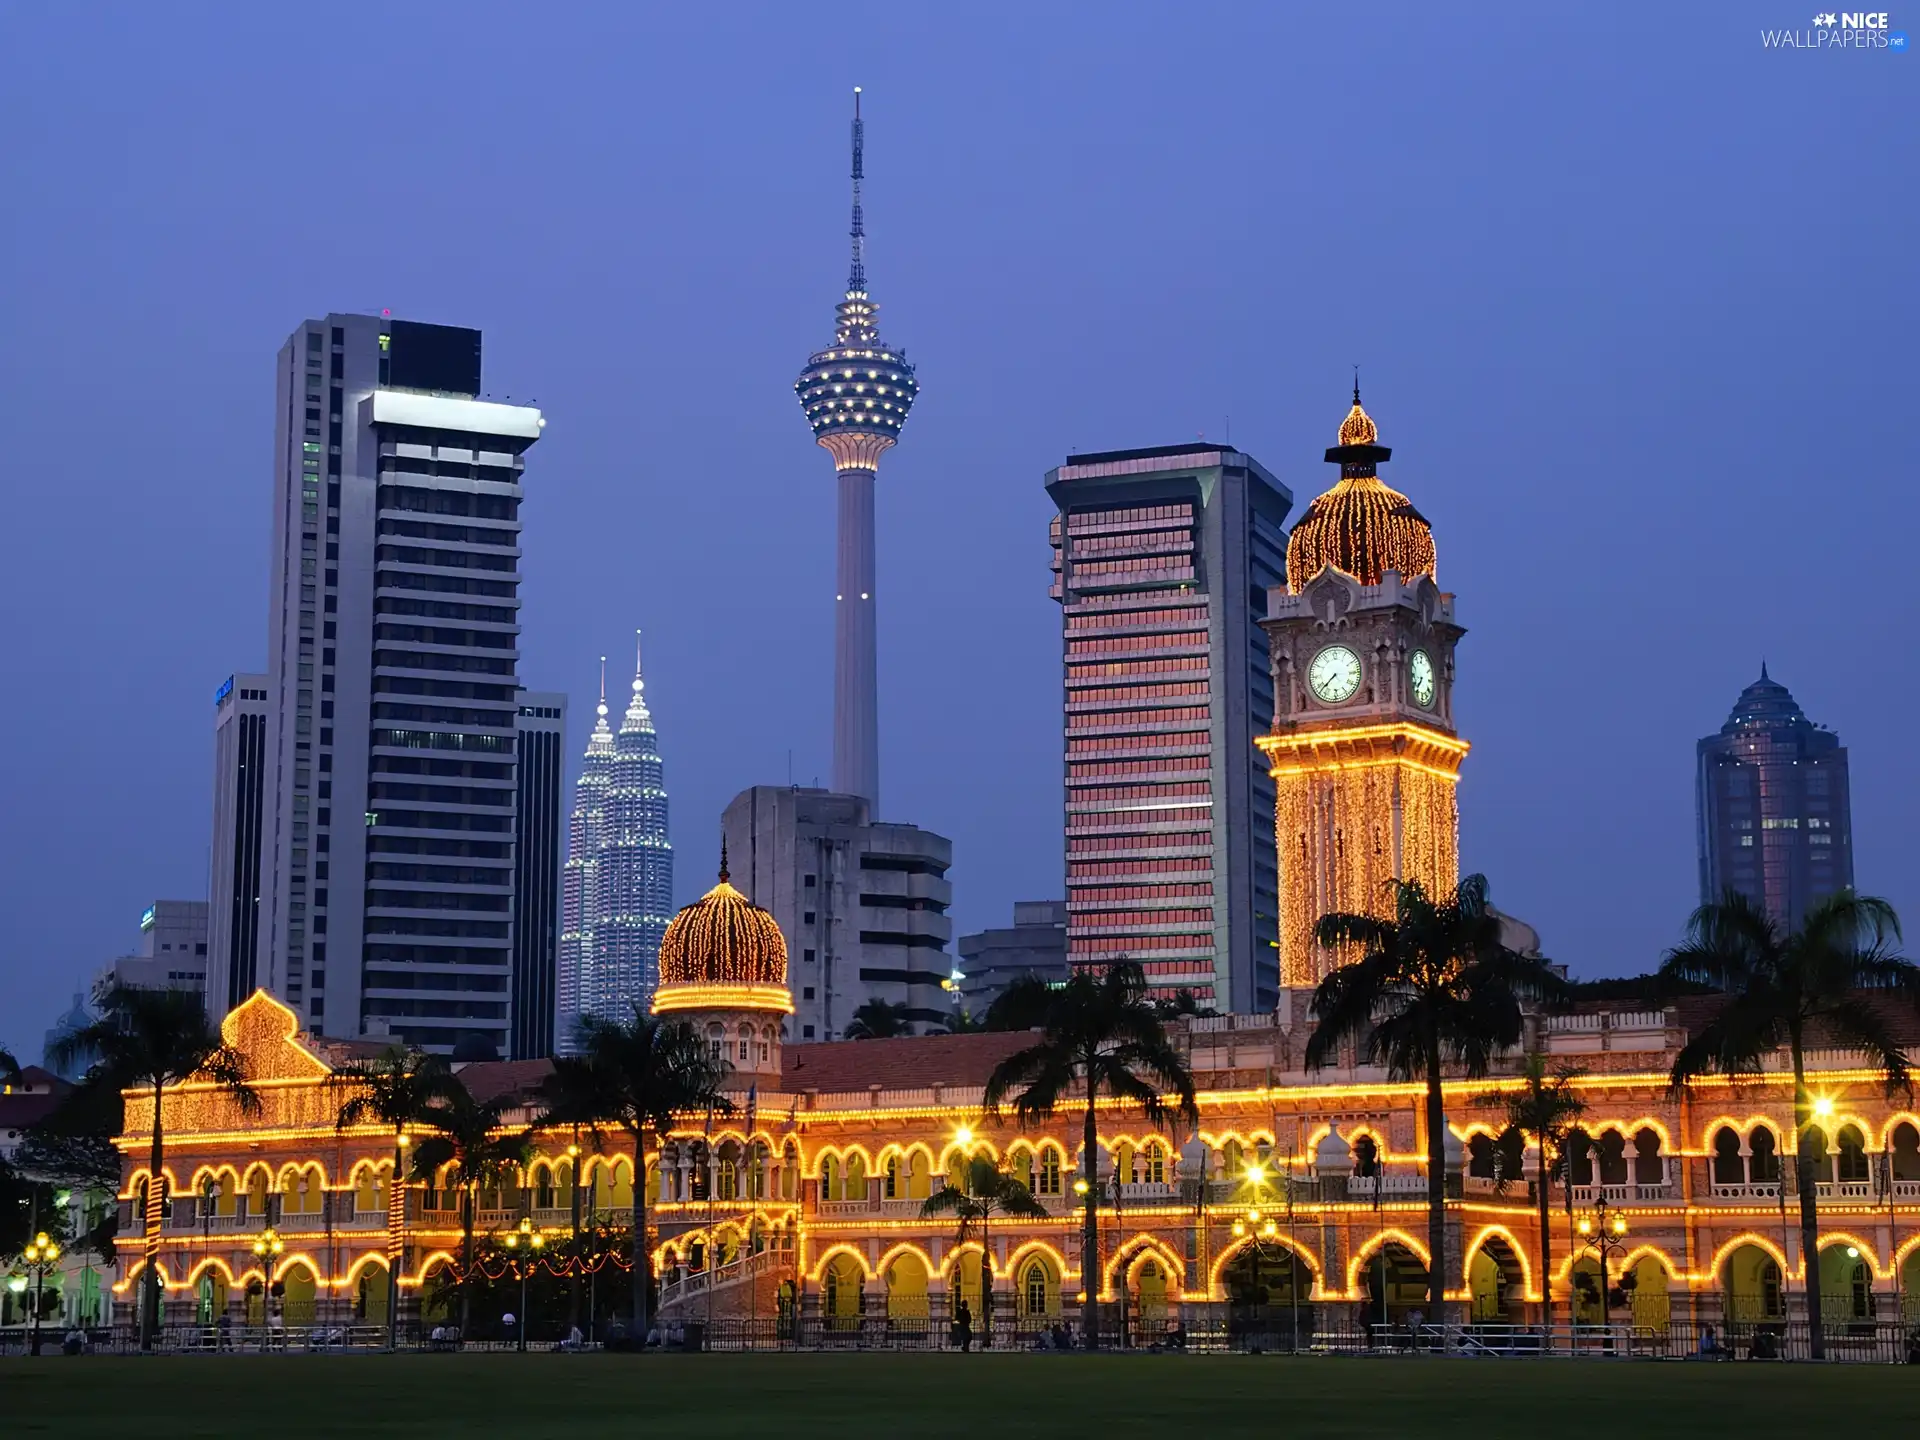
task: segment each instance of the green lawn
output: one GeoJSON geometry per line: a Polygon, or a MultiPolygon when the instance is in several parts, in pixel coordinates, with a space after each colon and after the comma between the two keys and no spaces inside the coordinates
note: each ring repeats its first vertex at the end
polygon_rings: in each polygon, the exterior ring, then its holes
{"type": "Polygon", "coordinates": [[[586,1356],[471,1354],[463,1356],[61,1357],[0,1359],[0,1425],[8,1436],[296,1440],[300,1437],[429,1437],[485,1434],[494,1440],[768,1437],[994,1437],[1000,1435],[1205,1437],[1452,1437],[1562,1436],[1602,1427],[1645,1439],[1903,1432],[1920,1410],[1920,1368],[1799,1365],[1135,1355],[816,1355],[586,1356]]]}

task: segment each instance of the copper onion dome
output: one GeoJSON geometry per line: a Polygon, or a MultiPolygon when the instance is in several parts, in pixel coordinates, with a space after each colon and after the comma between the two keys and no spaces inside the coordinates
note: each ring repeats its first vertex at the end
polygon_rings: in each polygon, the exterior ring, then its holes
{"type": "Polygon", "coordinates": [[[1295,593],[1329,564],[1357,578],[1364,585],[1378,585],[1390,569],[1405,579],[1436,573],[1436,553],[1429,523],[1405,496],[1383,483],[1377,475],[1377,465],[1391,456],[1390,448],[1378,444],[1377,426],[1361,405],[1357,380],[1352,407],[1339,428],[1339,443],[1325,452],[1327,461],[1341,465],[1341,480],[1313,501],[1292,531],[1287,548],[1287,584],[1295,593]]]}
{"type": "Polygon", "coordinates": [[[776,920],[729,883],[724,847],[718,883],[697,902],[681,909],[670,923],[661,943],[655,1009],[686,1009],[705,1000],[721,1003],[767,1004],[773,1008],[792,1009],[787,988],[787,946],[776,920]]]}

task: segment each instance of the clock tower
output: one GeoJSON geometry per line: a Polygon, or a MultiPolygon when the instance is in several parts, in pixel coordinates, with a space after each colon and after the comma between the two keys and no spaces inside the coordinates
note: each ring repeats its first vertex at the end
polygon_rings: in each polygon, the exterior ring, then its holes
{"type": "Polygon", "coordinates": [[[1454,648],[1465,630],[1456,622],[1454,599],[1435,584],[1435,550],[1429,524],[1406,497],[1381,482],[1377,467],[1391,457],[1360,401],[1356,381],[1353,405],[1325,459],[1340,466],[1340,481],[1314,501],[1291,533],[1287,556],[1287,586],[1269,591],[1267,620],[1274,700],[1274,729],[1257,740],[1275,783],[1281,983],[1310,988],[1337,962],[1312,939],[1318,917],[1330,911],[1389,914],[1388,880],[1418,881],[1434,896],[1450,895],[1458,880],[1456,781],[1468,746],[1453,730],[1454,648]]]}

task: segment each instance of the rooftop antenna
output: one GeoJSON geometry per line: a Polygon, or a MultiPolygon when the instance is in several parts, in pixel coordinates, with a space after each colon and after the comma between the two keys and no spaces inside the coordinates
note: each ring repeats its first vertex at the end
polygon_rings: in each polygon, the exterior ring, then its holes
{"type": "Polygon", "coordinates": [[[855,109],[852,124],[852,191],[851,236],[852,256],[848,289],[850,294],[866,292],[866,281],[864,263],[864,231],[861,192],[863,176],[863,124],[860,112],[861,86],[854,88],[855,109]]]}

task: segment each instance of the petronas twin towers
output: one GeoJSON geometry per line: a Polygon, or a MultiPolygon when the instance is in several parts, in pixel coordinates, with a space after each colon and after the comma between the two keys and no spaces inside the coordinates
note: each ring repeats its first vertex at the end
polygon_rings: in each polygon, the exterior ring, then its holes
{"type": "Polygon", "coordinates": [[[630,700],[617,732],[609,727],[603,662],[602,691],[570,817],[568,855],[563,869],[556,1036],[559,1053],[571,1053],[581,1019],[628,1020],[635,1004],[647,1005],[657,984],[659,946],[673,914],[673,871],[662,761],[637,654],[630,700]]]}

